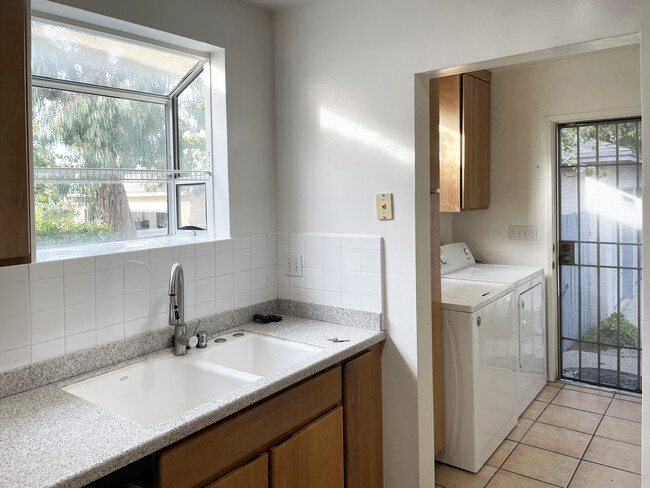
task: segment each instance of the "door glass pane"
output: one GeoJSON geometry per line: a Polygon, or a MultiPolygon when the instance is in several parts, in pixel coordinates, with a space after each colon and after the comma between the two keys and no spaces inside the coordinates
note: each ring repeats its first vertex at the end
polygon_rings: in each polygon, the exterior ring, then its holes
{"type": "Polygon", "coordinates": [[[599,164],[616,164],[617,160],[617,152],[616,139],[617,135],[616,128],[616,124],[610,124],[599,124],[598,129],[598,142],[599,164]]]}
{"type": "Polygon", "coordinates": [[[600,166],[597,170],[597,174],[593,174],[591,178],[587,181],[587,189],[589,198],[587,200],[588,209],[585,209],[586,212],[594,213],[598,216],[599,234],[599,240],[602,242],[617,242],[617,228],[618,216],[615,208],[612,207],[612,198],[617,194],[616,189],[616,166],[600,166]]]}
{"type": "Polygon", "coordinates": [[[584,265],[591,265],[596,266],[598,263],[598,244],[580,244],[580,263],[584,265]]]}
{"type": "Polygon", "coordinates": [[[560,191],[560,204],[561,208],[560,215],[560,224],[561,240],[574,241],[578,240],[578,224],[577,201],[577,170],[574,168],[560,168],[560,178],[561,182],[560,191]]]}
{"type": "Polygon", "coordinates": [[[579,289],[578,282],[578,266],[563,266],[560,268],[561,276],[561,288],[560,292],[561,298],[561,313],[562,333],[563,337],[574,339],[579,339],[579,317],[578,294],[579,289]]]}
{"type": "Polygon", "coordinates": [[[596,241],[598,237],[598,209],[600,204],[599,199],[601,193],[600,186],[601,185],[596,176],[597,167],[593,167],[580,168],[580,207],[579,211],[580,219],[580,241],[596,241]]]}
{"type": "Polygon", "coordinates": [[[637,374],[637,370],[639,363],[640,352],[637,349],[623,348],[620,351],[620,387],[629,390],[636,390],[640,388],[639,382],[640,378],[637,374]]]}
{"type": "Polygon", "coordinates": [[[580,145],[579,150],[579,165],[593,165],[597,163],[597,149],[596,130],[595,126],[582,126],[578,128],[580,145]]]}
{"type": "Polygon", "coordinates": [[[206,90],[205,81],[205,72],[203,72],[178,96],[178,131],[180,168],[184,170],[206,170],[206,127],[205,94],[206,90]]]}
{"type": "Polygon", "coordinates": [[[595,341],[598,322],[598,269],[591,267],[581,267],[581,285],[580,289],[581,301],[580,305],[581,309],[581,332],[583,340],[595,341]]]}
{"type": "Polygon", "coordinates": [[[579,367],[580,363],[579,357],[580,353],[579,347],[580,343],[576,341],[568,340],[562,340],[561,346],[562,362],[562,376],[571,379],[579,379],[580,369],[579,367]]]}
{"type": "Polygon", "coordinates": [[[618,372],[619,348],[605,345],[600,345],[600,384],[616,388],[618,385],[618,372]]]}
{"type": "Polygon", "coordinates": [[[642,208],[640,195],[638,195],[637,165],[629,165],[627,166],[619,166],[619,181],[618,185],[619,189],[615,196],[615,202],[617,205],[618,218],[620,222],[620,242],[631,243],[639,242],[642,216],[642,208]]]}
{"type": "Polygon", "coordinates": [[[619,247],[615,244],[599,244],[600,254],[600,265],[605,266],[616,267],[618,264],[618,253],[617,248],[619,247]]]}
{"type": "Polygon", "coordinates": [[[606,268],[600,268],[599,296],[600,306],[600,343],[605,344],[614,345],[618,345],[618,302],[617,298],[618,290],[618,273],[616,269],[606,268]]]}
{"type": "Polygon", "coordinates": [[[163,95],[169,95],[173,90],[194,67],[199,62],[198,58],[137,42],[131,42],[100,33],[79,28],[67,27],[35,19],[32,23],[32,74],[50,78],[163,95]]]}
{"type": "Polygon", "coordinates": [[[573,127],[565,127],[560,130],[560,164],[563,166],[575,166],[577,163],[577,128],[573,127]]]}

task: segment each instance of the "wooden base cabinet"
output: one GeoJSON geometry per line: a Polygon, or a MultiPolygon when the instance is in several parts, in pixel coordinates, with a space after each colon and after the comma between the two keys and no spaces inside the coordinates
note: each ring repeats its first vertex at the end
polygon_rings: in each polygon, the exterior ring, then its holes
{"type": "Polygon", "coordinates": [[[270,450],[270,456],[271,488],[344,488],[343,429],[343,407],[338,407],[294,435],[286,441],[270,450]]]}
{"type": "Polygon", "coordinates": [[[307,379],[168,447],[157,453],[156,482],[157,488],[351,488],[377,488],[382,486],[381,343],[345,362],[307,379]]]}

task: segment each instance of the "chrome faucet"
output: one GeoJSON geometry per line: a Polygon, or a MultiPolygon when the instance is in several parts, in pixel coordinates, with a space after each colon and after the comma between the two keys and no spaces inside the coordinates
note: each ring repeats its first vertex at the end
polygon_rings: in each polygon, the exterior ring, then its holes
{"type": "Polygon", "coordinates": [[[191,335],[187,333],[184,317],[184,276],[182,267],[180,263],[174,263],[171,270],[169,289],[169,325],[174,327],[174,356],[181,356],[186,355],[188,347],[194,347],[198,344],[198,339],[196,335],[191,335]]]}

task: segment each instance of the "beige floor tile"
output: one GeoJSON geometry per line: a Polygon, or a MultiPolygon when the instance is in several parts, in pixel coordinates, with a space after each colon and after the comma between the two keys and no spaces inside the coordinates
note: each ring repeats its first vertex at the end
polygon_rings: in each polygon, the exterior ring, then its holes
{"type": "Polygon", "coordinates": [[[594,437],[584,456],[584,460],[590,461],[612,467],[640,474],[641,470],[641,447],[609,439],[598,437],[594,437]]]}
{"type": "Polygon", "coordinates": [[[535,421],[547,406],[549,403],[542,402],[537,400],[533,400],[526,410],[522,413],[521,418],[535,421]]]}
{"type": "Polygon", "coordinates": [[[566,455],[579,458],[583,455],[592,437],[591,435],[563,428],[536,422],[528,431],[521,441],[522,443],[566,455]]]}
{"type": "Polygon", "coordinates": [[[551,404],[545,410],[538,419],[538,422],[542,422],[560,427],[568,428],[589,434],[593,434],[596,430],[602,418],[602,415],[551,404]]]}
{"type": "Polygon", "coordinates": [[[548,403],[552,401],[555,396],[560,392],[561,388],[554,386],[550,385],[546,385],[540,392],[535,399],[536,400],[548,403]]]}
{"type": "Polygon", "coordinates": [[[552,403],[555,404],[578,409],[601,414],[605,412],[607,409],[611,400],[607,397],[589,394],[573,390],[569,390],[565,387],[554,399],[552,403]]]}
{"type": "Polygon", "coordinates": [[[488,482],[496,472],[497,468],[485,464],[476,474],[466,471],[441,463],[436,463],[435,468],[435,483],[445,488],[484,488],[488,482]]]}
{"type": "Polygon", "coordinates": [[[597,430],[595,435],[607,438],[638,445],[641,446],[641,425],[637,422],[617,418],[613,417],[605,416],[602,421],[597,430]]]}
{"type": "Polygon", "coordinates": [[[555,381],[547,381],[546,385],[549,385],[558,387],[562,387],[567,383],[557,380],[555,381]]]}
{"type": "Polygon", "coordinates": [[[521,476],[517,474],[506,471],[500,470],[492,479],[486,488],[553,488],[553,485],[521,476]]]}
{"type": "Polygon", "coordinates": [[[641,404],[637,403],[619,400],[614,399],[611,404],[605,415],[633,421],[641,422],[641,404]]]}
{"type": "Polygon", "coordinates": [[[512,451],[516,447],[517,443],[507,439],[502,442],[502,443],[492,455],[486,462],[486,464],[497,467],[500,467],[512,451]]]}
{"type": "Polygon", "coordinates": [[[641,488],[641,478],[639,475],[584,461],[579,466],[574,477],[568,488],[641,488]]]}
{"type": "Polygon", "coordinates": [[[614,392],[605,391],[594,388],[580,386],[569,384],[563,388],[582,392],[587,393],[608,397],[610,398],[614,396],[614,392]]]}
{"type": "Polygon", "coordinates": [[[519,418],[517,424],[507,437],[507,439],[512,441],[519,442],[521,439],[532,425],[534,421],[526,420],[528,419],[519,418]]]}
{"type": "Polygon", "coordinates": [[[628,395],[618,393],[613,397],[616,399],[634,402],[636,403],[640,403],[642,402],[642,398],[640,397],[628,395]]]}
{"type": "Polygon", "coordinates": [[[542,481],[564,487],[566,487],[571,479],[579,463],[578,459],[547,451],[533,447],[519,444],[501,468],[509,471],[542,481]]]}

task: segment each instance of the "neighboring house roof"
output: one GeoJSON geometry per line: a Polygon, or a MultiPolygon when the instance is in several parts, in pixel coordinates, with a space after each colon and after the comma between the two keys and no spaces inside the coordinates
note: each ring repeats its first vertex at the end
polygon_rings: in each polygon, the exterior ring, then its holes
{"type": "MultiPolygon", "coordinates": [[[[597,154],[599,163],[600,164],[633,163],[637,163],[637,155],[635,151],[626,147],[618,146],[618,160],[617,157],[617,144],[604,141],[598,141],[598,149],[595,139],[590,140],[584,141],[580,144],[580,165],[586,165],[597,164],[597,154]]],[[[639,162],[641,162],[641,158],[639,155],[639,162]]]]}

